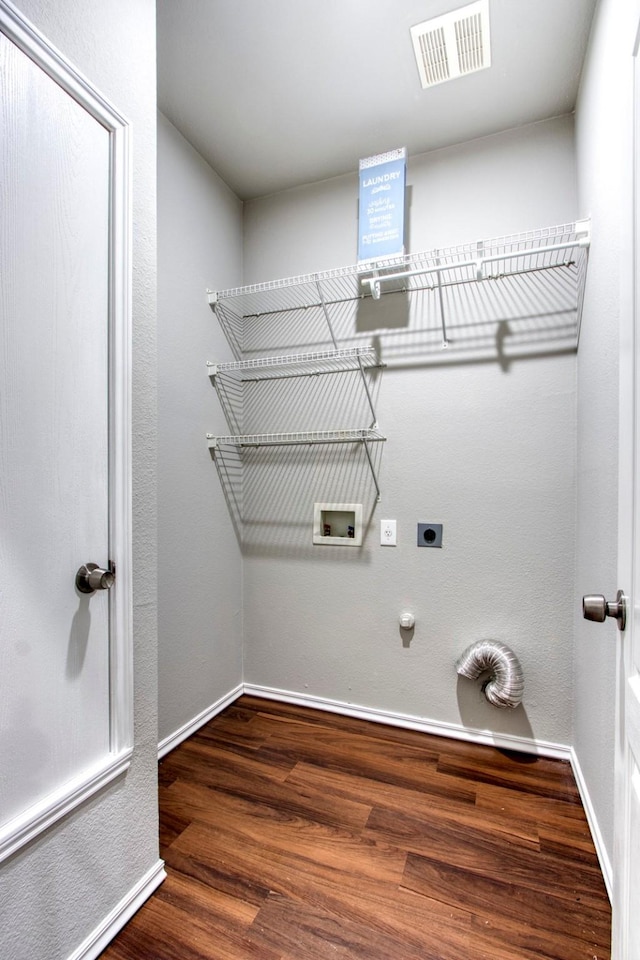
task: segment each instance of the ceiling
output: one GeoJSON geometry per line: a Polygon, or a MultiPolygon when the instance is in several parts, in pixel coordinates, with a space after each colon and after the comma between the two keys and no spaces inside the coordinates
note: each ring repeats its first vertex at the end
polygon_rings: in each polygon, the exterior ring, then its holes
{"type": "Polygon", "coordinates": [[[303,184],[357,171],[359,159],[404,146],[413,155],[571,112],[575,105],[581,69],[596,0],[489,0],[492,67],[427,89],[421,87],[410,36],[410,26],[466,5],[463,0],[158,0],[158,107],[243,201],[303,184]]]}

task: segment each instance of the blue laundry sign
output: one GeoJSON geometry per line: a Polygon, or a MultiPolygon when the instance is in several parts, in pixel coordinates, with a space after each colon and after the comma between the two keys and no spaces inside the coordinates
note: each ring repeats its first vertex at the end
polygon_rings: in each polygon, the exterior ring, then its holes
{"type": "Polygon", "coordinates": [[[360,160],[358,261],[400,256],[404,253],[404,229],[406,162],[406,147],[383,154],[360,160]]]}

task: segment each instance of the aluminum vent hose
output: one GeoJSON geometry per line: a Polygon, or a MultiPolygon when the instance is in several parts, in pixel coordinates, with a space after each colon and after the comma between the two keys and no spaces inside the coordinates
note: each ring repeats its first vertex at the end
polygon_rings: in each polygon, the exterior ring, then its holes
{"type": "Polygon", "coordinates": [[[491,640],[481,640],[470,645],[459,658],[456,665],[457,674],[474,680],[489,670],[490,676],[482,688],[486,698],[492,705],[502,708],[519,706],[524,692],[524,680],[522,668],[516,655],[506,644],[491,640]]]}

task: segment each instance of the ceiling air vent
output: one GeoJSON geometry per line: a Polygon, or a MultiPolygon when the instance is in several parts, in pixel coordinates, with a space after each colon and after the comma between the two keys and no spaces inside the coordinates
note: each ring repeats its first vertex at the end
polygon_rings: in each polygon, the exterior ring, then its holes
{"type": "Polygon", "coordinates": [[[488,0],[479,1],[411,27],[412,40],[423,89],[491,66],[488,0]]]}

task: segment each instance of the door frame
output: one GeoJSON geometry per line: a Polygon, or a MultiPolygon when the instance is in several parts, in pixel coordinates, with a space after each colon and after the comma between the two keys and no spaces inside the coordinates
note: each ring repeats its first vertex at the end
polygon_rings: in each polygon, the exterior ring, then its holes
{"type": "Polygon", "coordinates": [[[0,828],[0,862],[125,771],[130,764],[133,747],[133,659],[131,546],[132,542],[131,401],[131,181],[130,124],[63,55],[17,9],[9,0],[0,0],[0,31],[109,132],[110,221],[109,252],[109,557],[116,567],[116,587],[109,592],[109,752],[0,828]]]}
{"type": "Polygon", "coordinates": [[[627,956],[631,924],[635,922],[628,894],[640,867],[630,854],[630,792],[632,788],[626,731],[630,719],[638,727],[637,707],[627,699],[628,678],[633,661],[633,645],[640,643],[640,623],[637,612],[640,581],[640,440],[640,23],[638,21],[632,51],[631,87],[628,98],[628,125],[623,175],[624,188],[629,199],[628,215],[621,218],[620,255],[619,395],[618,496],[618,583],[627,595],[627,627],[617,638],[616,669],[615,768],[612,957],[622,960],[627,956]]]}

